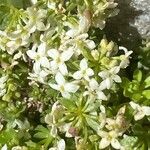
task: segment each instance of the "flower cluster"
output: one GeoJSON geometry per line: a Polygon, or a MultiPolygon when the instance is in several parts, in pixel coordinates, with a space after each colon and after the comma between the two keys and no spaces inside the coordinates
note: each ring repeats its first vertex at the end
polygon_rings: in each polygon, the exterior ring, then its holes
{"type": "Polygon", "coordinates": [[[4,137],[2,144],[0,139],[0,145],[3,150],[11,149],[16,150],[40,149],[47,150],[64,150],[73,147],[73,149],[82,150],[103,149],[107,147],[112,147],[116,149],[126,150],[126,146],[123,141],[125,140],[125,135],[129,133],[130,127],[133,120],[129,117],[134,117],[134,121],[141,120],[142,118],[150,116],[150,107],[137,104],[132,101],[125,102],[120,98],[124,98],[121,94],[121,85],[125,84],[121,75],[128,66],[130,62],[132,51],[122,46],[118,46],[115,42],[107,40],[105,36],[99,38],[96,34],[96,30],[100,31],[104,28],[107,18],[114,16],[118,13],[117,4],[112,0],[83,0],[79,1],[45,0],[31,0],[32,5],[24,10],[15,9],[18,15],[16,19],[16,24],[7,28],[3,31],[0,31],[0,53],[2,54],[0,62],[1,68],[0,73],[2,77],[0,77],[0,97],[3,105],[0,108],[5,111],[0,114],[0,123],[5,125],[2,131],[2,137],[6,135],[12,142],[7,141],[4,137]],[[8,113],[4,108],[10,107],[8,113]],[[13,119],[7,114],[13,114],[13,119]],[[10,135],[11,131],[14,135],[14,138],[10,135]],[[133,112],[128,116],[129,110],[133,112]],[[7,113],[6,117],[2,114],[7,113]],[[34,133],[31,131],[35,128],[34,133]]]}

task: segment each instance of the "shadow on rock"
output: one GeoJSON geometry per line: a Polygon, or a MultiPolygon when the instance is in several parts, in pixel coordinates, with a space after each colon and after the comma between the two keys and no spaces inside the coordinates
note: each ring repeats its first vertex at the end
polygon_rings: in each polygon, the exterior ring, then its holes
{"type": "Polygon", "coordinates": [[[138,32],[137,28],[136,28],[131,25],[132,21],[133,23],[135,18],[143,12],[135,10],[135,8],[131,7],[130,2],[131,4],[131,0],[117,0],[116,2],[118,3],[118,7],[120,10],[119,14],[118,15],[114,17],[109,19],[107,22],[105,29],[104,28],[107,38],[111,40],[111,39],[118,43],[118,44],[126,47],[130,50],[136,50],[137,47],[141,45],[142,40],[141,36],[138,32]]]}

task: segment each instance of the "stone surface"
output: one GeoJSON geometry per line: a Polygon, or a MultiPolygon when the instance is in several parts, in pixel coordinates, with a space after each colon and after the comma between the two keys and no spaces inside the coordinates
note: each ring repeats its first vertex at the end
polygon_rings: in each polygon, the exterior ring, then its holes
{"type": "Polygon", "coordinates": [[[150,38],[150,0],[116,0],[117,4],[118,2],[118,7],[120,10],[119,14],[116,16],[107,20],[107,22],[106,26],[104,30],[106,34],[107,38],[108,38],[115,41],[120,45],[124,46],[131,50],[137,51],[137,48],[141,45],[143,37],[144,38],[150,38]]]}
{"type": "Polygon", "coordinates": [[[132,25],[136,27],[137,27],[138,30],[142,37],[146,38],[148,37],[149,39],[150,35],[150,0],[132,0],[131,4],[130,5],[135,8],[135,10],[142,12],[137,16],[136,15],[135,20],[132,25]]]}

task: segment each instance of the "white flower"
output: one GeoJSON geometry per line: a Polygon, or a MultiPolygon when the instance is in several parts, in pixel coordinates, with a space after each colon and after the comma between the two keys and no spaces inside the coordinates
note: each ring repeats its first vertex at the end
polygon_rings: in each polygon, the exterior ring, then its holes
{"type": "Polygon", "coordinates": [[[47,14],[47,10],[41,9],[38,10],[34,7],[29,7],[26,12],[28,15],[29,20],[25,22],[27,24],[26,27],[29,31],[29,33],[32,33],[36,31],[36,30],[43,31],[44,31],[49,27],[45,26],[44,21],[45,17],[46,19],[47,14]]]}
{"type": "Polygon", "coordinates": [[[107,147],[111,144],[112,147],[116,149],[120,149],[121,147],[121,146],[118,140],[117,139],[118,135],[117,132],[113,131],[108,132],[102,131],[98,131],[98,135],[102,137],[102,138],[99,144],[99,148],[102,149],[106,148],[107,147]]]}
{"type": "Polygon", "coordinates": [[[48,0],[47,5],[48,8],[54,10],[56,9],[56,3],[49,0],[48,0]]]}
{"type": "Polygon", "coordinates": [[[7,33],[7,36],[8,40],[6,44],[7,48],[7,52],[10,54],[13,54],[16,50],[22,46],[27,46],[30,40],[30,33],[28,33],[28,32],[25,28],[21,28],[18,26],[16,31],[9,33],[7,33]]]}
{"type": "Polygon", "coordinates": [[[4,76],[0,78],[0,97],[4,95],[6,92],[5,85],[6,87],[6,82],[8,77],[6,76],[4,76]]]}
{"type": "Polygon", "coordinates": [[[69,22],[65,22],[64,25],[66,25],[70,27],[71,29],[68,31],[66,33],[67,36],[73,38],[79,35],[87,32],[90,26],[90,24],[88,20],[85,16],[80,16],[79,18],[79,22],[74,22],[74,24],[69,22]]]}
{"type": "Polygon", "coordinates": [[[107,100],[107,98],[103,92],[102,91],[97,81],[93,78],[93,79],[90,80],[89,83],[88,91],[84,92],[84,96],[87,95],[88,95],[92,98],[90,99],[93,99],[107,100]]]}
{"type": "Polygon", "coordinates": [[[7,145],[6,144],[0,149],[3,150],[7,150],[7,145]]]}
{"type": "Polygon", "coordinates": [[[51,135],[54,137],[56,137],[57,133],[57,123],[60,118],[62,118],[63,114],[63,110],[64,110],[62,106],[57,103],[59,102],[55,102],[52,107],[52,109],[51,113],[47,114],[45,117],[45,121],[48,125],[52,127],[51,130],[51,135]]]}
{"type": "Polygon", "coordinates": [[[40,82],[41,83],[45,83],[45,80],[47,76],[49,73],[47,70],[35,70],[35,72],[33,73],[29,73],[30,77],[27,78],[33,80],[40,82]]]}
{"type": "Polygon", "coordinates": [[[66,66],[65,62],[69,60],[72,56],[73,54],[73,50],[71,49],[69,49],[61,53],[57,50],[56,49],[52,49],[48,51],[48,55],[53,59],[50,63],[51,67],[53,71],[57,71],[59,69],[60,72],[64,75],[68,74],[67,66],[66,66]]]}
{"type": "Polygon", "coordinates": [[[38,45],[34,45],[32,49],[33,50],[28,50],[27,53],[28,56],[35,61],[33,68],[35,72],[39,72],[40,69],[41,71],[41,66],[47,68],[51,67],[50,66],[49,60],[48,60],[46,52],[46,43],[42,43],[38,46],[37,53],[36,50],[36,46],[38,45]]]}
{"type": "Polygon", "coordinates": [[[131,105],[131,106],[135,111],[134,119],[137,121],[137,120],[141,120],[144,116],[150,116],[150,107],[148,106],[141,106],[133,102],[128,103],[131,105]]]}
{"type": "Polygon", "coordinates": [[[75,55],[79,56],[81,53],[81,47],[79,43],[82,43],[83,44],[90,50],[94,49],[96,46],[95,42],[92,40],[86,38],[88,38],[88,34],[86,33],[82,33],[84,34],[81,34],[77,36],[72,39],[68,39],[68,37],[63,37],[62,39],[62,43],[61,47],[60,45],[61,49],[65,49],[63,48],[68,46],[74,50],[75,55]]]}
{"type": "Polygon", "coordinates": [[[71,83],[66,82],[62,74],[58,72],[55,77],[55,79],[57,83],[58,84],[50,84],[52,83],[48,84],[54,89],[60,91],[62,96],[66,98],[70,98],[70,94],[68,93],[75,93],[79,88],[79,86],[74,82],[69,82],[71,83]]]}
{"type": "Polygon", "coordinates": [[[24,149],[20,146],[16,146],[11,149],[12,150],[22,150],[24,149]]]}
{"type": "Polygon", "coordinates": [[[33,4],[36,4],[37,2],[37,0],[31,0],[32,5],[33,4]]]}
{"type": "Polygon", "coordinates": [[[83,79],[89,80],[89,76],[90,77],[94,75],[94,71],[90,68],[88,68],[88,63],[86,59],[85,58],[81,60],[80,65],[80,70],[75,72],[73,75],[73,78],[79,80],[77,79],[85,78],[83,79]]]}
{"type": "Polygon", "coordinates": [[[60,139],[57,143],[56,147],[53,147],[48,150],[65,150],[66,145],[65,147],[65,141],[62,139],[60,139]]]}
{"type": "Polygon", "coordinates": [[[130,55],[134,52],[132,51],[128,51],[125,47],[119,46],[119,50],[123,50],[125,53],[125,55],[121,55],[120,58],[121,56],[121,62],[119,66],[121,67],[119,68],[125,68],[129,65],[129,61],[130,55]]]}
{"type": "Polygon", "coordinates": [[[112,86],[114,81],[118,83],[122,82],[121,81],[121,78],[116,74],[119,72],[120,68],[117,66],[115,67],[111,68],[113,69],[103,71],[98,74],[103,80],[100,85],[101,89],[107,89],[105,88],[110,89],[112,86]]]}

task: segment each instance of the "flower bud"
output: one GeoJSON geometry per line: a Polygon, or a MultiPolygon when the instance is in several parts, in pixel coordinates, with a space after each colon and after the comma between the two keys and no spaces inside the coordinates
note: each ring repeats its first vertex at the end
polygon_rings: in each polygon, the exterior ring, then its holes
{"type": "Polygon", "coordinates": [[[100,43],[100,46],[105,49],[107,47],[108,43],[108,42],[106,39],[102,39],[100,43]]]}
{"type": "Polygon", "coordinates": [[[91,54],[96,61],[99,60],[99,52],[97,50],[93,50],[92,49],[91,54]]]}

